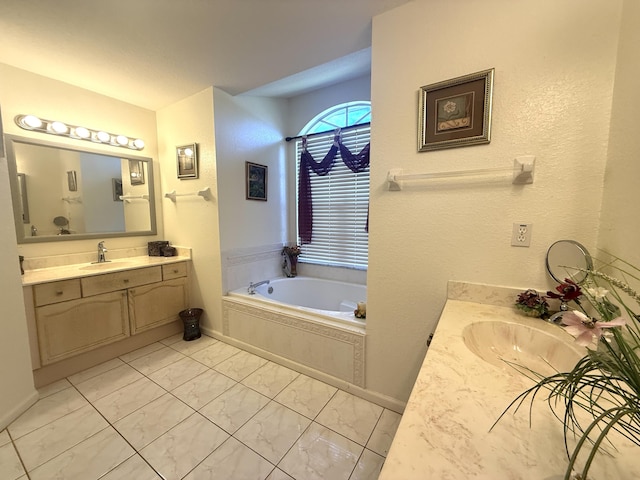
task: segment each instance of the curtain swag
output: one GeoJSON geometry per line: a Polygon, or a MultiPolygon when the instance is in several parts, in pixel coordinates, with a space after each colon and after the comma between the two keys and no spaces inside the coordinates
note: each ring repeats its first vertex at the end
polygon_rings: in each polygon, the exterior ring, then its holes
{"type": "MultiPolygon", "coordinates": [[[[310,174],[310,170],[320,176],[326,176],[334,166],[336,156],[339,151],[344,164],[354,173],[362,172],[368,168],[370,163],[370,142],[355,156],[342,142],[340,132],[336,131],[333,144],[320,163],[315,161],[307,149],[307,136],[302,136],[302,149],[299,176],[298,225],[301,244],[311,243],[313,226],[313,213],[310,174]]],[[[365,230],[368,231],[368,213],[365,230]]]]}

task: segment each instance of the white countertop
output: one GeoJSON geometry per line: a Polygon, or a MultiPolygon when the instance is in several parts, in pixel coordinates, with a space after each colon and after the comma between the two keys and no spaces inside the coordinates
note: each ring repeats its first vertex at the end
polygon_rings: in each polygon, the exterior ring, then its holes
{"type": "MultiPolygon", "coordinates": [[[[534,383],[507,366],[499,367],[489,364],[467,349],[462,338],[462,331],[467,324],[491,320],[515,321],[548,331],[566,335],[560,328],[540,320],[526,317],[510,306],[515,298],[511,291],[506,295],[494,295],[500,306],[449,298],[445,306],[432,342],[417,378],[379,480],[509,479],[562,480],[567,464],[561,423],[553,417],[547,404],[542,398],[535,401],[531,426],[529,422],[529,401],[516,413],[510,412],[490,431],[491,426],[514,398],[534,383]]],[[[640,449],[624,440],[616,438],[614,444],[618,450],[613,457],[597,456],[590,472],[590,479],[602,480],[640,479],[640,449]]],[[[457,290],[468,290],[469,284],[457,284],[457,290]]],[[[468,300],[475,296],[466,291],[460,297],[468,300]]],[[[493,295],[481,295],[483,303],[493,295]]],[[[471,290],[486,289],[480,286],[471,286],[471,290]]]]}
{"type": "Polygon", "coordinates": [[[179,255],[171,257],[140,256],[115,259],[104,264],[84,263],[56,266],[45,268],[26,270],[22,278],[22,284],[24,286],[83,277],[133,269],[181,262],[190,260],[190,256],[184,255],[179,255]]]}

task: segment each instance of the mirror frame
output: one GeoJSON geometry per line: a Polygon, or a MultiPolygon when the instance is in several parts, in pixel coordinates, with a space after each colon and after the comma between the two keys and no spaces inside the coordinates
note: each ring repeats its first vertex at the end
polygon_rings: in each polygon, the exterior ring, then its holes
{"type": "MultiPolygon", "coordinates": [[[[560,278],[556,276],[559,273],[553,269],[549,262],[551,250],[561,245],[569,245],[581,254],[583,255],[585,262],[585,268],[589,270],[593,268],[593,260],[586,247],[574,240],[564,239],[566,240],[559,240],[550,245],[547,251],[545,259],[545,263],[547,271],[552,278],[560,284],[564,283],[564,279],[568,274],[562,275],[560,278]]],[[[574,275],[572,280],[579,284],[580,284],[587,278],[588,274],[583,272],[579,275],[574,275]]]]}
{"type": "Polygon", "coordinates": [[[153,160],[149,157],[142,157],[128,154],[120,155],[116,153],[87,148],[77,148],[69,146],[27,137],[5,134],[6,154],[17,243],[22,244],[106,238],[136,236],[157,236],[157,225],[153,168],[153,160]],[[83,233],[68,235],[26,236],[24,232],[24,225],[20,208],[20,196],[15,148],[15,144],[25,144],[42,146],[77,152],[84,152],[117,158],[148,162],[148,167],[146,183],[148,184],[149,197],[150,229],[142,231],[83,233]]]}

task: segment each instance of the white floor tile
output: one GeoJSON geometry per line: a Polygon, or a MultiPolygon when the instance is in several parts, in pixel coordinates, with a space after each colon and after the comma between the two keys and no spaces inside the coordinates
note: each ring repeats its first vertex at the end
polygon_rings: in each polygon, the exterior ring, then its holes
{"type": "Polygon", "coordinates": [[[235,433],[235,437],[274,464],[277,464],[310,424],[309,419],[275,402],[271,402],[260,411],[235,433]]]}
{"type": "Polygon", "coordinates": [[[242,382],[244,385],[249,387],[270,398],[274,398],[279,393],[297,377],[300,375],[298,372],[272,362],[267,363],[245,378],[242,382]]]}
{"type": "Polygon", "coordinates": [[[244,351],[241,352],[218,364],[213,368],[219,372],[237,381],[241,381],[259,368],[267,363],[266,359],[260,357],[244,351]]]}
{"type": "Polygon", "coordinates": [[[8,430],[14,440],[19,438],[28,433],[89,404],[89,402],[74,388],[69,388],[56,393],[39,400],[9,426],[8,430]]]}
{"type": "Polygon", "coordinates": [[[180,480],[226,440],[229,435],[200,414],[195,413],[164,434],[139,452],[165,480],[180,480]]]}
{"type": "Polygon", "coordinates": [[[383,457],[365,448],[349,480],[377,480],[385,460],[383,457]]]}
{"type": "Polygon", "coordinates": [[[8,433],[6,429],[1,431],[0,432],[0,446],[2,446],[11,442],[11,438],[10,438],[8,433]]]}
{"type": "Polygon", "coordinates": [[[367,442],[378,420],[382,413],[383,408],[368,401],[343,391],[338,391],[316,418],[317,422],[364,446],[367,442]]]}
{"type": "Polygon", "coordinates": [[[137,454],[136,454],[125,461],[112,470],[103,477],[99,480],[160,480],[159,475],[137,454]]]}
{"type": "Polygon", "coordinates": [[[188,341],[181,341],[170,344],[169,346],[173,349],[185,355],[189,356],[203,349],[218,343],[218,341],[213,338],[203,334],[200,338],[194,340],[188,341]]]}
{"type": "Polygon", "coordinates": [[[217,343],[192,354],[191,357],[196,360],[211,368],[237,354],[241,352],[242,350],[228,344],[221,342],[217,343]]]}
{"type": "Polygon", "coordinates": [[[172,393],[184,402],[193,408],[198,410],[238,383],[236,381],[208,368],[205,372],[172,390],[172,393]]]}
{"type": "Polygon", "coordinates": [[[268,398],[240,384],[237,384],[200,409],[200,412],[224,430],[231,434],[235,432],[245,423],[260,410],[270,402],[268,398]]]}
{"type": "Polygon", "coordinates": [[[367,444],[367,448],[380,455],[386,457],[396,432],[401,419],[401,415],[385,408],[367,444]]]}
{"type": "Polygon", "coordinates": [[[165,347],[165,345],[159,342],[156,342],[141,348],[137,349],[126,354],[120,356],[119,358],[125,362],[129,363],[134,360],[154,352],[161,349],[165,347]]]}
{"type": "Polygon", "coordinates": [[[31,480],[83,480],[98,479],[133,455],[134,451],[120,435],[112,428],[108,427],[100,432],[29,473],[31,480]]]}
{"type": "Polygon", "coordinates": [[[347,480],[351,474],[364,448],[344,437],[314,422],[294,445],[277,466],[295,479],[308,480],[347,480]]]}
{"type": "Polygon", "coordinates": [[[269,475],[266,480],[295,480],[281,470],[277,468],[269,475]]]}
{"type": "Polygon", "coordinates": [[[127,364],[123,363],[120,366],[76,384],[76,387],[91,403],[113,392],[142,378],[142,374],[127,364]]]}
{"type": "Polygon", "coordinates": [[[69,388],[73,385],[65,378],[58,381],[45,386],[38,389],[39,397],[41,399],[51,395],[67,388],[69,388]]]}
{"type": "Polygon", "coordinates": [[[104,419],[91,405],[87,405],[28,434],[16,440],[15,444],[27,470],[30,471],[109,426],[104,419]]]}
{"type": "Polygon", "coordinates": [[[8,443],[0,447],[0,478],[8,480],[15,480],[24,475],[25,471],[21,463],[13,444],[8,443]]]}
{"type": "Polygon", "coordinates": [[[123,362],[118,358],[116,358],[103,363],[68,377],[68,379],[72,384],[76,385],[91,378],[123,365],[123,362]]]}
{"type": "Polygon", "coordinates": [[[252,450],[231,436],[190,473],[184,480],[229,480],[233,479],[252,480],[264,480],[274,468],[274,466],[252,450]]]}
{"type": "Polygon", "coordinates": [[[166,394],[161,397],[151,402],[113,424],[113,425],[127,440],[138,451],[194,413],[194,410],[170,394],[166,394]]]}
{"type": "Polygon", "coordinates": [[[183,340],[184,333],[182,332],[170,336],[160,340],[160,344],[161,343],[168,346],[183,340]]]}
{"type": "Polygon", "coordinates": [[[168,365],[184,358],[184,355],[166,346],[162,348],[142,356],[131,361],[129,364],[130,365],[144,375],[148,375],[168,365]]]}
{"type": "Polygon", "coordinates": [[[95,407],[110,423],[114,423],[149,403],[165,394],[165,390],[147,378],[144,377],[114,392],[99,399],[93,403],[95,407]]]}
{"type": "Polygon", "coordinates": [[[187,381],[208,370],[208,367],[188,357],[183,358],[160,369],[150,374],[149,378],[162,387],[167,390],[171,390],[181,385],[187,381]]]}
{"type": "Polygon", "coordinates": [[[337,391],[336,388],[305,375],[300,375],[280,393],[275,398],[276,401],[302,414],[309,418],[314,419],[325,406],[337,391]]]}

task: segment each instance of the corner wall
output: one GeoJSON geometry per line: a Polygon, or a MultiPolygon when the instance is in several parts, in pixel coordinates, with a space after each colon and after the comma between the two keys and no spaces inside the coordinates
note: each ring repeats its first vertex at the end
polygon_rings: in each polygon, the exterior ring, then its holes
{"type": "Polygon", "coordinates": [[[372,141],[366,373],[367,388],[406,401],[426,350],[426,340],[435,327],[445,300],[448,279],[545,290],[550,286],[543,266],[547,247],[557,239],[572,238],[593,249],[597,238],[603,178],[606,159],[613,84],[622,1],[541,0],[536,2],[417,0],[374,18],[372,57],[372,141]],[[417,152],[418,91],[421,86],[495,67],[492,138],[491,144],[421,153],[417,152]],[[438,182],[416,182],[399,192],[388,192],[386,178],[388,170],[401,167],[407,174],[511,166],[516,155],[536,155],[535,183],[516,187],[508,181],[451,180],[438,182]],[[531,248],[510,247],[513,222],[533,223],[531,248]]]}
{"type": "Polygon", "coordinates": [[[191,306],[205,309],[201,321],[203,326],[221,332],[221,318],[222,314],[221,295],[220,236],[218,210],[220,206],[217,185],[216,154],[213,113],[214,109],[213,87],[198,93],[157,111],[159,164],[162,176],[161,181],[162,209],[165,227],[164,238],[174,244],[192,248],[191,291],[191,306]],[[195,179],[177,179],[176,146],[198,143],[199,178],[195,179]],[[177,197],[175,203],[163,197],[165,192],[194,193],[207,187],[211,189],[213,199],[207,202],[200,196],[177,197]]]}
{"type": "Polygon", "coordinates": [[[640,163],[637,158],[640,151],[640,136],[637,131],[637,110],[640,103],[640,90],[637,85],[640,74],[640,62],[637,55],[640,50],[640,3],[635,0],[625,0],[624,4],[620,34],[617,67],[615,81],[608,162],[606,170],[599,242],[599,248],[623,258],[634,265],[640,265],[640,251],[637,240],[640,236],[640,219],[635,211],[640,203],[640,190],[637,183],[640,178],[640,163]]]}

